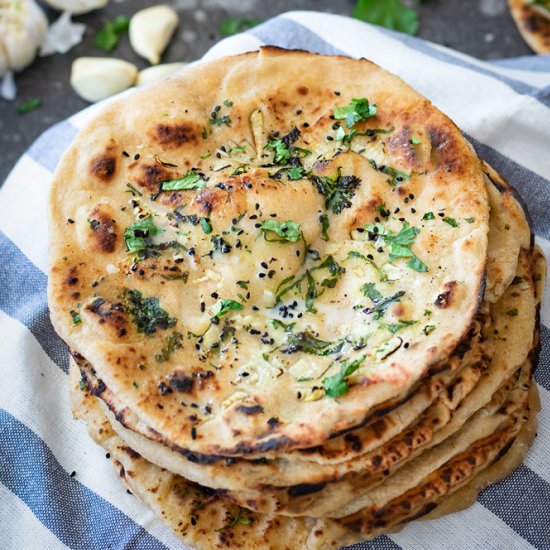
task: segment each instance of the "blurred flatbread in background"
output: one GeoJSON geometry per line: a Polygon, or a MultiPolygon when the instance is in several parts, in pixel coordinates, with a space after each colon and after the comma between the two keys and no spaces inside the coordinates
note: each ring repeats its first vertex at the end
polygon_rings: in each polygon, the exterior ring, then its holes
{"type": "Polygon", "coordinates": [[[532,50],[539,54],[546,54],[550,53],[550,2],[544,2],[544,0],[539,0],[535,2],[528,0],[508,0],[511,13],[522,36],[532,50]]]}

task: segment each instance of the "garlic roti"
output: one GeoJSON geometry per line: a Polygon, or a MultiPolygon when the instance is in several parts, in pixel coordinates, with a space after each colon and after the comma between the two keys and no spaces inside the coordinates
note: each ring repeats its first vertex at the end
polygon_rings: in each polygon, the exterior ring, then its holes
{"type": "Polygon", "coordinates": [[[477,311],[484,284],[488,226],[487,194],[479,161],[454,124],[401,80],[367,61],[264,48],[258,52],[197,65],[160,84],[135,93],[107,108],[79,134],[57,171],[51,197],[51,263],[49,295],[53,325],[69,346],[92,364],[98,378],[147,426],[178,446],[197,453],[235,455],[316,445],[336,434],[360,425],[373,407],[413,387],[433,364],[446,359],[468,330],[477,311]]]}

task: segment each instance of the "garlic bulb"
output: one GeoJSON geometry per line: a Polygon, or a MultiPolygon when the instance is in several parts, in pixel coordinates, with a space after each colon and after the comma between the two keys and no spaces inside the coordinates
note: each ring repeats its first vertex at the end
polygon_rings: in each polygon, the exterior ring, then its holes
{"type": "Polygon", "coordinates": [[[71,74],[71,84],[79,96],[88,101],[93,102],[99,101],[127,89],[135,83],[137,76],[137,67],[131,63],[118,59],[113,58],[91,57],[82,57],[75,60],[72,65],[71,74]]]}
{"type": "Polygon", "coordinates": [[[140,71],[138,75],[136,85],[143,85],[166,78],[185,66],[187,63],[179,62],[173,62],[175,63],[170,63],[152,66],[140,71]]]}
{"type": "Polygon", "coordinates": [[[159,63],[161,55],[167,46],[179,22],[178,16],[174,9],[166,5],[158,5],[137,12],[130,20],[129,37],[131,45],[137,54],[148,60],[151,64],[155,65],[159,63]]]}
{"type": "Polygon", "coordinates": [[[73,14],[83,14],[105,6],[108,2],[108,0],[44,0],[45,3],[59,11],[67,11],[73,14]]]}
{"type": "Polygon", "coordinates": [[[34,60],[37,50],[42,44],[45,38],[48,22],[41,8],[32,0],[0,0],[0,78],[9,70],[19,71],[26,67],[34,60]]]}

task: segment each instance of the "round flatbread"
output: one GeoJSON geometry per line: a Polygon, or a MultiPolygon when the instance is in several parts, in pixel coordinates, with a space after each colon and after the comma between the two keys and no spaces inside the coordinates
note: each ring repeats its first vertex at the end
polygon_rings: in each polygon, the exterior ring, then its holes
{"type": "Polygon", "coordinates": [[[240,456],[310,447],[362,424],[383,403],[407,396],[432,367],[445,361],[468,332],[477,313],[484,287],[489,213],[486,188],[479,160],[453,123],[401,80],[367,61],[264,48],[257,52],[205,63],[185,69],[177,76],[112,104],[79,134],[57,171],[51,195],[51,261],[49,297],[53,325],[70,347],[92,364],[96,375],[119,400],[122,410],[129,410],[153,433],[187,451],[207,455],[240,456]]]}

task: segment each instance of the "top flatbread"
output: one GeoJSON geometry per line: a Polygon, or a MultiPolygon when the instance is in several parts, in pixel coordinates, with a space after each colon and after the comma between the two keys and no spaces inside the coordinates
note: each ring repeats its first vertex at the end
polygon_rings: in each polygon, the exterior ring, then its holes
{"type": "Polygon", "coordinates": [[[405,83],[368,61],[265,48],[257,52],[196,65],[171,79],[112,104],[79,134],[57,171],[51,197],[51,265],[49,295],[53,325],[66,342],[93,365],[98,378],[150,428],[178,446],[198,453],[230,455],[313,446],[362,423],[373,407],[412,388],[432,366],[445,360],[470,328],[483,292],[487,253],[488,199],[479,160],[453,123],[405,83]]]}

